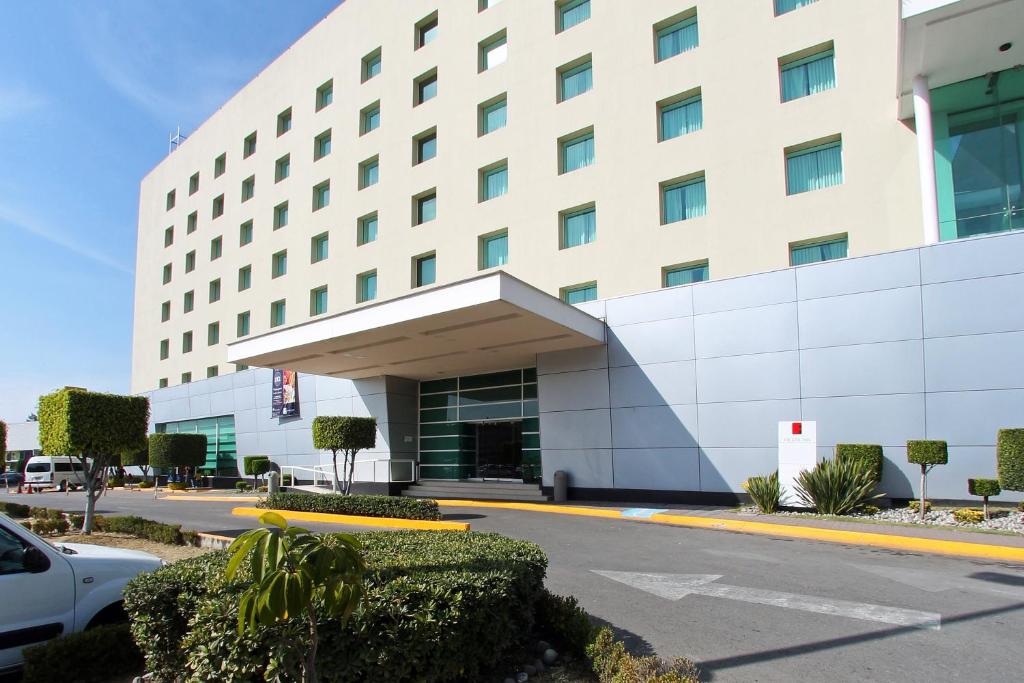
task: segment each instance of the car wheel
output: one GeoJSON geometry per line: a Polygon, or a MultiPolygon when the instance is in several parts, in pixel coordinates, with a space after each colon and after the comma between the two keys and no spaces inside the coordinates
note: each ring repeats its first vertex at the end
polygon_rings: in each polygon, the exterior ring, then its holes
{"type": "Polygon", "coordinates": [[[86,627],[86,630],[99,626],[109,625],[123,623],[127,622],[129,619],[122,602],[118,602],[107,606],[95,615],[86,627]]]}

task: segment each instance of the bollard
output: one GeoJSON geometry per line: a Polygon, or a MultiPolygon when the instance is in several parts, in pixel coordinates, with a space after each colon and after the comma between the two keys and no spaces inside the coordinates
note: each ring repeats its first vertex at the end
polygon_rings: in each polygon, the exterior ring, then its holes
{"type": "Polygon", "coordinates": [[[553,476],[553,497],[555,503],[563,503],[567,501],[568,473],[563,470],[557,470],[553,476]]]}
{"type": "Polygon", "coordinates": [[[275,471],[271,471],[267,477],[268,483],[268,494],[275,494],[279,492],[280,480],[280,473],[275,471]]]}

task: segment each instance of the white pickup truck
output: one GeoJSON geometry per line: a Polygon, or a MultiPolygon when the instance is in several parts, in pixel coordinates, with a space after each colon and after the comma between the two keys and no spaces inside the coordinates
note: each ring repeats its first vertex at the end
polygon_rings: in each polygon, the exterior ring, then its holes
{"type": "Polygon", "coordinates": [[[53,545],[0,513],[0,673],[16,670],[22,665],[22,648],[60,636],[124,618],[122,604],[124,588],[129,580],[140,573],[157,569],[164,564],[160,558],[144,552],[73,543],[53,545]]]}

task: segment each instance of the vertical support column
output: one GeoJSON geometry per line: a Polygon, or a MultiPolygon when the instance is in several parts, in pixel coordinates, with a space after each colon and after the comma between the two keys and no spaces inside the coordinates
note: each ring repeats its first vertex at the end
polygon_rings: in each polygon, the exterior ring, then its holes
{"type": "Polygon", "coordinates": [[[913,99],[920,178],[924,244],[936,244],[939,240],[939,232],[934,151],[934,141],[930,95],[927,76],[918,75],[913,82],[913,99]]]}

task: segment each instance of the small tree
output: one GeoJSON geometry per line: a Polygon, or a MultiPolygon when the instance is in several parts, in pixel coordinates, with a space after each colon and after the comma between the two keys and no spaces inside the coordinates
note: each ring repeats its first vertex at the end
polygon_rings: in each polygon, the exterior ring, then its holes
{"type": "Polygon", "coordinates": [[[206,463],[207,436],[203,434],[185,433],[154,433],[149,436],[149,464],[155,468],[179,469],[183,467],[197,467],[206,463]]]}
{"type": "Polygon", "coordinates": [[[1002,489],[1017,491],[1024,491],[1024,428],[1015,428],[1013,429],[1000,429],[997,434],[996,454],[998,478],[1002,489]]]}
{"type": "Polygon", "coordinates": [[[976,479],[968,479],[968,490],[970,495],[983,497],[983,503],[984,517],[986,520],[990,519],[989,500],[989,496],[997,496],[1001,493],[1001,489],[999,481],[995,479],[984,479],[980,478],[976,479]]]}
{"type": "Polygon", "coordinates": [[[244,474],[253,477],[253,489],[257,490],[257,479],[271,470],[271,462],[268,456],[245,456],[243,459],[243,466],[244,474]]]}
{"type": "Polygon", "coordinates": [[[907,442],[907,455],[909,463],[921,465],[921,478],[919,520],[924,523],[926,503],[926,480],[928,472],[936,465],[947,464],[948,460],[948,450],[946,441],[936,440],[912,440],[907,442]]]}
{"type": "Polygon", "coordinates": [[[149,398],[91,392],[79,389],[66,388],[40,398],[39,405],[40,444],[45,455],[71,455],[82,463],[86,499],[86,507],[82,530],[86,534],[91,533],[95,510],[95,503],[103,489],[102,474],[122,452],[143,447],[149,418],[149,398]]]}
{"type": "Polygon", "coordinates": [[[316,661],[318,642],[318,619],[321,614],[340,621],[342,627],[363,599],[363,578],[365,567],[357,539],[347,534],[315,535],[300,527],[289,527],[281,516],[273,512],[266,512],[259,518],[260,524],[270,524],[277,528],[262,528],[246,531],[229,546],[231,556],[225,571],[226,580],[232,581],[243,561],[251,555],[252,583],[242,594],[239,603],[238,634],[256,631],[259,625],[270,625],[295,618],[306,620],[310,641],[307,648],[301,643],[292,643],[293,647],[302,654],[303,682],[317,683],[316,661]]]}
{"type": "Polygon", "coordinates": [[[146,442],[143,448],[124,451],[120,454],[120,464],[122,468],[134,466],[139,467],[142,472],[144,482],[148,479],[149,465],[149,453],[148,436],[146,442]]]}
{"type": "Polygon", "coordinates": [[[835,449],[836,461],[856,460],[865,462],[871,473],[876,486],[881,482],[884,458],[882,445],[870,444],[836,444],[835,449]]]}
{"type": "Polygon", "coordinates": [[[356,455],[359,450],[376,447],[376,419],[371,417],[325,416],[319,416],[314,419],[312,427],[313,442],[314,448],[332,451],[334,490],[350,494],[356,455]],[[344,487],[339,480],[337,458],[339,450],[343,453],[343,469],[344,487]]]}

